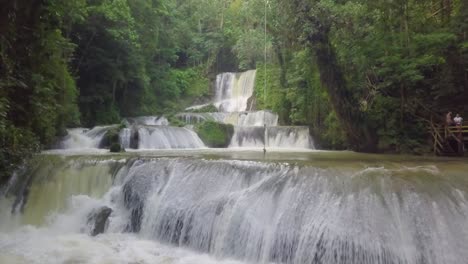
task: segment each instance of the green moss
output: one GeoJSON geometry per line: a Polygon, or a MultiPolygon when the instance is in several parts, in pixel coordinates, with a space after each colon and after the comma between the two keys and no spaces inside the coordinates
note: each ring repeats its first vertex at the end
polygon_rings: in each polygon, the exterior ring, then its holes
{"type": "Polygon", "coordinates": [[[233,125],[227,124],[223,124],[211,121],[207,121],[200,124],[196,125],[196,131],[201,139],[207,146],[217,148],[224,148],[228,146],[234,132],[234,128],[233,125]]]}

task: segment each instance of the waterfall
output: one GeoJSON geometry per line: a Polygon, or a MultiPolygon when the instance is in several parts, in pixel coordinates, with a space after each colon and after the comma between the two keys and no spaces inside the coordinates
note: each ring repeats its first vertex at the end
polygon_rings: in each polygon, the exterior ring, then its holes
{"type": "MultiPolygon", "coordinates": [[[[121,146],[125,149],[135,148],[142,149],[180,149],[205,148],[204,144],[195,132],[190,129],[177,127],[163,126],[133,125],[129,128],[124,128],[120,130],[119,139],[121,146]]],[[[60,143],[61,148],[68,149],[78,149],[99,148],[102,140],[106,132],[111,128],[116,126],[108,126],[106,127],[97,127],[90,130],[79,128],[69,130],[69,135],[60,143]]]]}
{"type": "Polygon", "coordinates": [[[230,147],[237,148],[241,147],[258,148],[263,148],[264,145],[269,148],[289,148],[310,149],[314,148],[313,142],[310,136],[308,127],[295,127],[291,126],[287,127],[267,127],[265,132],[265,127],[253,126],[246,126],[248,127],[236,126],[234,132],[229,148],[230,147]]]}
{"type": "Polygon", "coordinates": [[[277,126],[278,124],[278,115],[269,111],[256,111],[258,112],[254,112],[240,113],[239,121],[237,125],[245,127],[246,126],[262,126],[265,124],[268,126],[277,126]]]}
{"type": "Polygon", "coordinates": [[[67,129],[68,134],[60,144],[60,148],[67,149],[82,149],[95,148],[99,148],[102,140],[107,131],[116,126],[98,126],[92,129],[80,128],[67,129]]]}
{"type": "Polygon", "coordinates": [[[119,134],[119,138],[121,146],[125,149],[129,149],[131,146],[132,129],[130,128],[125,128],[121,130],[119,134]]]}
{"type": "Polygon", "coordinates": [[[187,128],[172,127],[158,126],[143,126],[138,128],[138,134],[139,140],[138,149],[176,149],[199,148],[203,148],[204,144],[195,132],[187,128]]]}
{"type": "Polygon", "coordinates": [[[331,164],[315,165],[311,163],[300,165],[281,163],[227,160],[211,160],[187,158],[134,158],[118,160],[103,157],[96,159],[80,157],[65,159],[46,157],[37,168],[30,170],[29,190],[14,187],[8,195],[0,198],[0,263],[146,263],[225,263],[240,263],[235,260],[247,263],[338,263],[355,264],[396,263],[454,264],[463,263],[468,257],[466,246],[468,242],[468,184],[465,173],[468,168],[463,163],[447,169],[447,164],[414,166],[409,163],[399,165],[391,161],[380,166],[343,161],[331,164]],[[113,208],[105,233],[95,238],[80,234],[90,232],[86,220],[89,213],[103,205],[113,208]],[[11,198],[14,194],[22,200],[23,214],[10,215],[11,198]],[[13,227],[12,223],[42,225],[43,229],[13,227]],[[216,257],[216,262],[208,256],[216,257]]]}
{"type": "MultiPolygon", "coordinates": [[[[211,102],[213,104],[217,107],[220,112],[243,112],[252,109],[248,109],[248,101],[253,96],[256,74],[256,70],[248,70],[250,71],[235,73],[231,72],[221,73],[216,76],[215,91],[215,95],[211,102]]],[[[211,103],[206,103],[208,104],[196,105],[186,108],[186,110],[197,110],[209,105],[211,103]]]]}
{"type": "MultiPolygon", "coordinates": [[[[216,89],[213,102],[220,112],[214,113],[181,113],[175,116],[186,123],[191,125],[207,121],[213,121],[226,124],[231,124],[235,126],[235,131],[229,147],[236,148],[246,147],[251,148],[261,148],[265,147],[274,148],[289,148],[314,149],[313,141],[309,133],[309,129],[304,127],[277,127],[279,118],[277,114],[267,110],[259,111],[250,111],[248,104],[253,95],[256,75],[256,69],[242,73],[222,73],[217,75],[216,82],[216,89]],[[264,126],[266,126],[266,132],[264,126]]],[[[200,109],[207,104],[187,108],[187,110],[200,109]]]]}
{"type": "Polygon", "coordinates": [[[248,106],[248,100],[252,97],[254,90],[255,78],[256,74],[256,70],[251,70],[241,73],[224,73],[217,75],[216,82],[215,102],[214,103],[217,108],[222,112],[237,112],[246,111],[248,106]]]}

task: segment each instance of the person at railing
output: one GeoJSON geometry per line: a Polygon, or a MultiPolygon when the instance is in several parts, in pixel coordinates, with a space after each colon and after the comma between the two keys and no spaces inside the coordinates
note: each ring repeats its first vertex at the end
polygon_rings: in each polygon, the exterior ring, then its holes
{"type": "Polygon", "coordinates": [[[461,127],[463,122],[463,119],[458,113],[454,119],[454,121],[455,125],[461,127]]]}
{"type": "Polygon", "coordinates": [[[461,140],[462,138],[462,130],[463,118],[457,113],[456,117],[454,119],[454,124],[457,126],[458,130],[458,136],[461,140]]]}
{"type": "Polygon", "coordinates": [[[452,112],[448,112],[446,116],[446,126],[450,126],[454,124],[454,121],[452,119],[452,112]]]}

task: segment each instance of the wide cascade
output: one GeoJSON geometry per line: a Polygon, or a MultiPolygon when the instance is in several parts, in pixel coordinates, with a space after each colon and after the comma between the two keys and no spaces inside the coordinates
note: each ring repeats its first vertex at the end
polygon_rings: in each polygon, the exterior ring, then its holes
{"type": "Polygon", "coordinates": [[[91,129],[79,128],[69,129],[68,134],[59,144],[59,148],[66,149],[93,149],[105,147],[105,136],[110,130],[117,129],[119,134],[119,142],[124,149],[181,149],[204,148],[206,147],[195,132],[189,128],[183,127],[172,127],[167,119],[162,116],[144,116],[142,117],[130,118],[124,119],[122,123],[125,127],[121,127],[118,125],[98,127],[91,129]]]}
{"type": "Polygon", "coordinates": [[[392,162],[362,166],[346,162],[305,164],[247,161],[220,159],[215,160],[192,158],[129,157],[116,160],[106,156],[86,157],[79,156],[67,158],[43,155],[38,161],[13,177],[0,197],[0,263],[242,263],[305,263],[382,264],[413,263],[420,264],[461,263],[468,258],[466,247],[468,243],[468,182],[462,173],[468,168],[445,169],[443,165],[397,165],[392,162]],[[94,215],[104,209],[110,212],[101,235],[94,238],[88,235],[95,231],[94,215]]]}

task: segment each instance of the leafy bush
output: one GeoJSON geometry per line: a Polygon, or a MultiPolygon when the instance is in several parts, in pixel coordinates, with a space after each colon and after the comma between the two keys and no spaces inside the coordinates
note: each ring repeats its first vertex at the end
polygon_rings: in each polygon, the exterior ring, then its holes
{"type": "Polygon", "coordinates": [[[26,159],[31,157],[32,155],[40,150],[40,146],[38,138],[31,131],[24,129],[15,127],[11,125],[8,125],[0,129],[0,185],[9,179],[14,170],[26,159]]]}
{"type": "Polygon", "coordinates": [[[207,121],[196,125],[195,129],[199,136],[206,145],[210,147],[219,148],[223,148],[227,147],[230,143],[232,136],[234,132],[234,127],[230,124],[223,124],[211,121],[207,121]]]}
{"type": "Polygon", "coordinates": [[[190,110],[189,112],[196,113],[207,113],[218,112],[218,109],[213,104],[209,104],[209,105],[202,107],[202,108],[190,110]]]}

